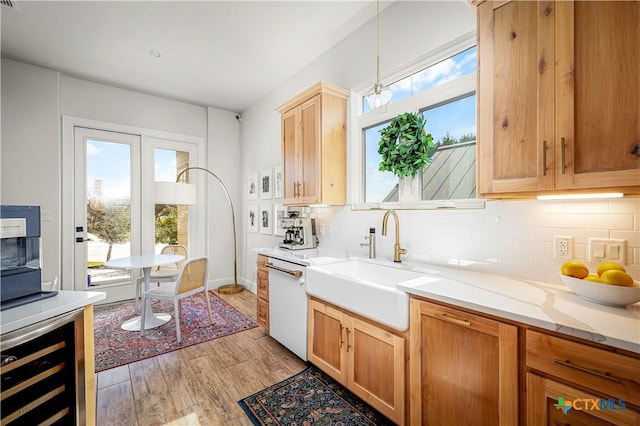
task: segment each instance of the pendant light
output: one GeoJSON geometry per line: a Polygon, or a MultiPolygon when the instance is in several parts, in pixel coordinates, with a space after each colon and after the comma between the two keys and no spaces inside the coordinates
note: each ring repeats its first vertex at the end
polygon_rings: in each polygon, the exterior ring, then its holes
{"type": "Polygon", "coordinates": [[[376,49],[377,70],[376,81],[375,85],[369,90],[365,96],[365,99],[371,112],[380,114],[386,112],[387,107],[391,101],[392,96],[393,94],[391,90],[380,83],[380,0],[377,0],[377,6],[376,49]]]}

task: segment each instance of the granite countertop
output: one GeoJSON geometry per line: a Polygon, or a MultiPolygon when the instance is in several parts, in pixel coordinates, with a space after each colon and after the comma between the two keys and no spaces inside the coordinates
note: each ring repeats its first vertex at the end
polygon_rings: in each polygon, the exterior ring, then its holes
{"type": "Polygon", "coordinates": [[[89,305],[106,298],[106,293],[93,291],[59,291],[56,296],[17,307],[0,311],[0,323],[1,333],[3,334],[46,320],[83,307],[89,305]]]}
{"type": "MultiPolygon", "coordinates": [[[[396,288],[410,294],[445,303],[517,322],[634,352],[640,354],[640,302],[623,308],[607,306],[584,300],[563,285],[555,285],[502,276],[450,268],[437,265],[423,264],[402,261],[401,267],[409,269],[418,268],[426,268],[435,272],[419,279],[399,284],[396,288]]],[[[255,251],[264,255],[311,266],[327,262],[335,262],[349,258],[348,253],[339,251],[305,250],[297,252],[275,248],[255,249],[255,251]]],[[[384,259],[376,259],[375,262],[394,264],[384,259]]]]}

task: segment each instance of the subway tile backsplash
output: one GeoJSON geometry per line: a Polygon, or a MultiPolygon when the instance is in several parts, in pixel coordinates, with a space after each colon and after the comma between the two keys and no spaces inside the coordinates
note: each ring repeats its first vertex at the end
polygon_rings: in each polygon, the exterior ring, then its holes
{"type": "MultiPolygon", "coordinates": [[[[594,272],[598,262],[587,261],[587,245],[589,237],[626,239],[626,269],[636,280],[640,280],[640,197],[627,197],[620,199],[600,200],[556,201],[521,200],[513,201],[487,201],[484,209],[462,210],[399,210],[400,224],[400,244],[409,251],[405,259],[537,281],[560,284],[559,269],[564,260],[553,258],[553,235],[574,236],[574,258],[585,263],[594,272]]],[[[348,207],[326,207],[319,210],[318,223],[332,224],[332,235],[319,237],[322,247],[341,249],[363,256],[367,256],[367,248],[360,247],[370,226],[376,228],[377,251],[378,257],[391,258],[394,240],[394,224],[389,222],[389,234],[383,237],[381,233],[383,211],[353,211],[348,207]]]]}

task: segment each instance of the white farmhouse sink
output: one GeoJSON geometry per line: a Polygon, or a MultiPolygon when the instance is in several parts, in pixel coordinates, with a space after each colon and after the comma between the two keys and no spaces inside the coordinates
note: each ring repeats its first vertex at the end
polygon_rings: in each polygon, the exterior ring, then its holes
{"type": "Polygon", "coordinates": [[[354,258],[348,260],[329,264],[308,267],[306,274],[306,293],[386,325],[400,331],[408,330],[409,321],[409,298],[407,293],[396,289],[397,284],[415,280],[428,280],[427,275],[436,271],[425,270],[416,268],[408,268],[389,262],[366,259],[354,258]]]}

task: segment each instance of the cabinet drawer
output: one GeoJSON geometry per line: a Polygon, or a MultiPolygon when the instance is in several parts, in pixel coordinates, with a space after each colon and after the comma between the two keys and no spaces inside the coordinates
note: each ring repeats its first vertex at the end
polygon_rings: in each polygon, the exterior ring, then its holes
{"type": "Polygon", "coordinates": [[[257,323],[268,331],[269,329],[269,303],[263,299],[257,298],[257,323]]]}
{"type": "Polygon", "coordinates": [[[267,269],[258,268],[257,275],[257,294],[258,298],[264,299],[265,301],[269,301],[269,274],[267,269]]]}
{"type": "Polygon", "coordinates": [[[635,405],[640,407],[640,360],[612,352],[533,331],[527,329],[526,336],[526,363],[527,367],[546,373],[593,390],[598,393],[604,393],[613,397],[621,398],[635,405]]]}

